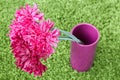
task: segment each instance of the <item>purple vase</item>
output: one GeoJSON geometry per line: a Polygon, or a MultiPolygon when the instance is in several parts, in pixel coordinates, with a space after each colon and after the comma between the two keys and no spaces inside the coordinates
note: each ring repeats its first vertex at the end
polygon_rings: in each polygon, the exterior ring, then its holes
{"type": "Polygon", "coordinates": [[[74,27],[71,32],[71,33],[79,39],[84,42],[84,44],[80,44],[76,42],[72,41],[71,44],[71,50],[70,61],[72,68],[78,71],[79,72],[81,72],[88,71],[91,67],[93,63],[96,50],[97,44],[99,40],[100,35],[98,30],[92,25],[87,23],[81,23],[83,24],[79,24],[74,27]]]}

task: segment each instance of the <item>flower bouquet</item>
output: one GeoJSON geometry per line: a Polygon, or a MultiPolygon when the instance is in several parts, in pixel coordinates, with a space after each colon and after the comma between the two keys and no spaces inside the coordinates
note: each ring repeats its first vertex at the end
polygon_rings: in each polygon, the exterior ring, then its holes
{"type": "Polygon", "coordinates": [[[47,68],[46,66],[42,64],[41,59],[47,60],[46,59],[48,58],[55,52],[54,49],[55,48],[57,47],[57,43],[61,40],[69,40],[74,41],[78,43],[83,43],[73,35],[70,33],[60,29],[54,28],[54,21],[53,23],[50,19],[46,20],[44,19],[44,15],[45,14],[41,13],[36,4],[32,7],[31,6],[27,4],[25,7],[21,7],[20,9],[16,11],[15,16],[15,17],[12,21],[11,25],[9,26],[10,28],[10,35],[9,33],[11,45],[13,55],[14,55],[16,61],[15,63],[19,69],[20,68],[22,70],[31,74],[32,73],[34,73],[35,76],[41,76],[43,72],[45,72],[47,68]],[[61,33],[65,34],[67,36],[61,36],[60,37],[61,33]]]}

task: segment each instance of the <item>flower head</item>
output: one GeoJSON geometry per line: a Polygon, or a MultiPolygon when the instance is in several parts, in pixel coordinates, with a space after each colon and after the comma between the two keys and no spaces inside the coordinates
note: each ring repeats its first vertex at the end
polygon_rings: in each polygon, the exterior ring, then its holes
{"type": "Polygon", "coordinates": [[[44,15],[45,14],[41,13],[36,4],[32,7],[31,6],[27,4],[25,8],[23,7],[20,9],[16,11],[15,17],[18,22],[26,22],[30,20],[31,22],[31,20],[34,21],[42,20],[45,18],[43,17],[44,15]]]}
{"type": "Polygon", "coordinates": [[[43,18],[43,14],[42,16],[40,12],[39,14],[39,10],[35,4],[34,7],[30,7],[29,5],[26,5],[26,8],[22,8],[22,9],[17,11],[16,14],[15,19],[10,26],[11,30],[10,31],[10,36],[12,51],[16,59],[16,63],[17,67],[31,74],[32,72],[36,76],[42,75],[43,72],[47,69],[45,65],[43,65],[40,61],[40,59],[45,59],[49,57],[53,52],[54,54],[54,48],[57,47],[58,39],[58,38],[60,35],[60,31],[56,29],[51,30],[54,26],[54,23],[49,20],[42,20],[43,18]],[[41,22],[36,22],[36,20],[38,20],[41,22]]]}

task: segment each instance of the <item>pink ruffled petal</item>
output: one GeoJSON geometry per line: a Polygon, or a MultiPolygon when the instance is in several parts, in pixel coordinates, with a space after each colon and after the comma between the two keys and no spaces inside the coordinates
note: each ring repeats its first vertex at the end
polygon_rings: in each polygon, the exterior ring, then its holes
{"type": "Polygon", "coordinates": [[[31,73],[29,74],[34,73],[35,76],[41,76],[43,72],[45,72],[47,68],[46,67],[46,66],[41,63],[40,60],[41,59],[45,59],[51,56],[54,52],[54,48],[57,47],[58,39],[58,38],[60,35],[60,31],[56,29],[52,31],[51,30],[54,26],[54,22],[51,22],[49,18],[49,20],[44,20],[44,14],[39,12],[39,8],[38,10],[36,3],[33,8],[29,5],[26,5],[26,7],[16,11],[15,18],[10,26],[10,35],[9,33],[11,43],[12,51],[14,56],[16,60],[16,63],[17,67],[26,72],[31,73]],[[35,21],[38,20],[39,20],[39,23],[35,21]]]}

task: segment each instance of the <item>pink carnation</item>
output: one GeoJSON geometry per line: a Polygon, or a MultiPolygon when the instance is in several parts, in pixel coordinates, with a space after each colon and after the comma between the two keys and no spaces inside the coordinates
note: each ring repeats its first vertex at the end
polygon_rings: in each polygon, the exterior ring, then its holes
{"type": "Polygon", "coordinates": [[[45,21],[46,20],[42,20],[43,19],[40,13],[37,12],[39,11],[36,6],[36,4],[33,8],[28,5],[27,4],[26,8],[22,8],[22,9],[17,11],[16,14],[15,20],[13,22],[10,26],[11,30],[10,31],[10,36],[12,51],[16,59],[16,63],[17,67],[31,74],[32,72],[36,76],[42,75],[42,73],[46,70],[46,66],[41,63],[40,60],[41,59],[45,59],[49,57],[53,52],[54,54],[54,48],[57,47],[57,43],[59,42],[58,38],[60,35],[60,31],[56,29],[53,29],[54,23],[49,20],[45,21]],[[35,21],[37,20],[41,20],[43,21],[37,22],[35,21]]]}
{"type": "Polygon", "coordinates": [[[35,21],[42,20],[45,18],[43,16],[45,15],[42,13],[40,13],[40,11],[37,6],[36,3],[32,8],[31,6],[27,4],[25,8],[23,7],[19,10],[16,11],[15,17],[18,22],[28,23],[26,22],[28,21],[32,21],[30,20],[35,21]]]}

